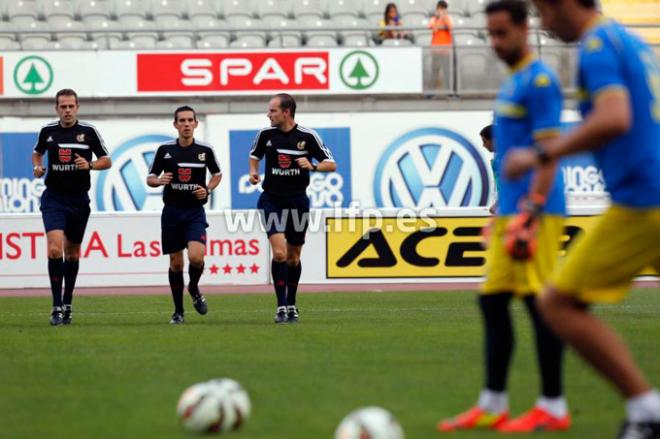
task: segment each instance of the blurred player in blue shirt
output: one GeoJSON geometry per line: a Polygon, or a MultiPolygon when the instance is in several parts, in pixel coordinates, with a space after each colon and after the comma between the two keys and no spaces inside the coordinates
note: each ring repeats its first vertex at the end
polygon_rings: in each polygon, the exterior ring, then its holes
{"type": "Polygon", "coordinates": [[[595,159],[602,170],[612,203],[593,231],[571,249],[564,266],[555,276],[539,302],[544,316],[557,333],[569,343],[595,368],[615,385],[627,400],[627,416],[620,433],[621,438],[660,438],[660,393],[649,384],[625,345],[612,330],[589,313],[586,305],[592,303],[614,303],[623,299],[634,277],[648,265],[660,271],[660,67],[656,58],[646,43],[615,21],[602,17],[596,9],[594,0],[534,0],[545,26],[567,42],[580,41],[578,72],[580,108],[584,121],[570,133],[538,147],[534,153],[527,149],[514,150],[506,159],[505,169],[508,176],[521,175],[540,164],[582,151],[594,151],[595,159]]]}
{"type": "Polygon", "coordinates": [[[547,326],[536,309],[536,297],[542,290],[558,258],[565,208],[562,177],[558,175],[556,162],[528,172],[520,179],[507,178],[501,174],[502,158],[512,147],[546,141],[559,135],[563,99],[557,78],[551,70],[535,57],[527,42],[527,5],[521,0],[501,0],[489,4],[486,10],[491,44],[498,57],[509,66],[511,75],[501,88],[495,104],[494,142],[495,146],[494,172],[499,177],[497,214],[488,244],[486,279],[479,297],[479,303],[484,322],[486,379],[475,407],[439,424],[439,431],[447,431],[486,428],[508,433],[567,430],[571,422],[562,388],[563,344],[547,326]],[[524,302],[534,328],[538,362],[541,378],[541,394],[533,408],[515,419],[508,419],[507,379],[514,343],[510,304],[516,296],[524,302]]]}

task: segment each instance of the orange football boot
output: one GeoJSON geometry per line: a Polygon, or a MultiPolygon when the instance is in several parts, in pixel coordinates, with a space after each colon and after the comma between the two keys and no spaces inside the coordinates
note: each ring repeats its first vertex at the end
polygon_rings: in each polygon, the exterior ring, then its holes
{"type": "Polygon", "coordinates": [[[506,421],[497,427],[498,431],[504,433],[526,433],[540,431],[563,431],[568,429],[571,424],[571,418],[568,414],[563,417],[556,417],[539,407],[535,407],[516,418],[506,421]]]}
{"type": "Polygon", "coordinates": [[[440,432],[449,432],[459,430],[468,430],[480,428],[483,429],[497,429],[498,426],[507,421],[508,417],[508,411],[501,414],[494,414],[484,410],[476,406],[467,411],[456,416],[439,422],[436,429],[440,432]]]}

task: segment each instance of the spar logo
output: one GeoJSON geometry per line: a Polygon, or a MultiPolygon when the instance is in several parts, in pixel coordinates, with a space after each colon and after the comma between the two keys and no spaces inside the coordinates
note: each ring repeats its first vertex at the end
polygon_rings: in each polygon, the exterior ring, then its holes
{"type": "Polygon", "coordinates": [[[212,53],[170,53],[166,54],[148,53],[137,55],[137,84],[138,92],[168,92],[207,91],[211,92],[234,91],[254,92],[254,90],[329,90],[329,52],[292,52],[250,52],[246,53],[236,52],[212,53]]]}
{"type": "Polygon", "coordinates": [[[367,89],[376,83],[379,76],[379,66],[375,57],[368,52],[359,50],[360,51],[353,51],[346,55],[342,60],[339,67],[340,77],[343,83],[348,87],[355,90],[362,90],[367,89]]]}
{"type": "Polygon", "coordinates": [[[32,95],[38,95],[47,91],[52,84],[54,77],[53,70],[49,62],[41,56],[28,56],[21,59],[15,67],[13,77],[15,85],[19,90],[25,94],[32,95]]]}
{"type": "Polygon", "coordinates": [[[407,133],[397,139],[388,147],[378,163],[374,183],[374,197],[378,207],[415,208],[461,207],[486,206],[489,198],[489,181],[486,163],[474,145],[458,133],[444,128],[422,128],[407,133]]]}
{"type": "Polygon", "coordinates": [[[147,211],[159,210],[162,206],[162,188],[152,188],[146,185],[146,179],[157,149],[159,145],[172,140],[172,137],[163,135],[145,135],[128,140],[111,153],[113,165],[109,170],[100,173],[96,187],[96,197],[97,211],[147,211]]]}

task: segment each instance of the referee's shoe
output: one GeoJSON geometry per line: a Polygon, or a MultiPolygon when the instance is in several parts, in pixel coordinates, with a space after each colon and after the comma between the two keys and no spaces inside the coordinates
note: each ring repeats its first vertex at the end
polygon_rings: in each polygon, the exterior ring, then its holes
{"type": "Polygon", "coordinates": [[[50,318],[50,325],[55,326],[61,325],[63,322],[63,315],[62,308],[58,306],[54,307],[53,307],[50,318]]]}
{"type": "Polygon", "coordinates": [[[205,298],[198,289],[192,290],[188,287],[189,292],[192,297],[192,302],[195,309],[199,314],[203,315],[207,314],[208,310],[208,305],[205,298]]]}

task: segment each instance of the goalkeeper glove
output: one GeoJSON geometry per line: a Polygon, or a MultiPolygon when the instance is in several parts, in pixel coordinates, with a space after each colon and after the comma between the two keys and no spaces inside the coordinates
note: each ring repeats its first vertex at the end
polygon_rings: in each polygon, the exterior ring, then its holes
{"type": "Polygon", "coordinates": [[[532,194],[527,198],[522,200],[520,210],[522,211],[512,219],[507,225],[504,238],[506,251],[514,260],[522,261],[531,260],[537,250],[537,234],[539,218],[543,211],[543,207],[545,203],[545,197],[537,194],[532,194]]]}

